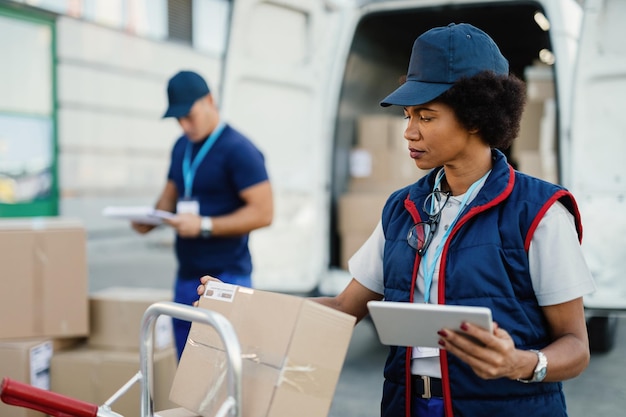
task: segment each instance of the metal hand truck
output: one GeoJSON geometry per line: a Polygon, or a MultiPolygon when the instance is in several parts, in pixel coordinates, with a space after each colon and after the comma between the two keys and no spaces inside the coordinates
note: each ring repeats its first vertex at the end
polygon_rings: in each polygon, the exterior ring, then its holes
{"type": "Polygon", "coordinates": [[[4,403],[31,409],[48,414],[53,417],[124,417],[111,410],[111,405],[126,392],[139,380],[141,384],[140,417],[154,417],[152,393],[153,389],[153,370],[154,330],[156,319],[161,315],[166,315],[183,320],[200,322],[212,326],[217,332],[225,348],[228,362],[228,396],[217,412],[216,417],[242,417],[241,405],[242,401],[242,382],[241,373],[242,369],[241,348],[236,334],[230,322],[223,316],[216,312],[172,302],[157,302],[148,307],[143,316],[140,333],[140,371],[135,375],[108,400],[100,406],[69,397],[7,378],[3,379],[0,391],[0,398],[4,403]]]}

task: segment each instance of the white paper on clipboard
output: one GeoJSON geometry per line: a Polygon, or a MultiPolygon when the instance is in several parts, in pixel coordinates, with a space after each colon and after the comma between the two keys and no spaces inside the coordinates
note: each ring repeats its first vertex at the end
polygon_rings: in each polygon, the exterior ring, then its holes
{"type": "Polygon", "coordinates": [[[155,209],[154,207],[146,206],[108,206],[103,209],[102,214],[104,216],[113,219],[117,219],[136,222],[138,223],[154,225],[159,225],[163,223],[163,220],[175,217],[175,214],[170,212],[155,209]]]}

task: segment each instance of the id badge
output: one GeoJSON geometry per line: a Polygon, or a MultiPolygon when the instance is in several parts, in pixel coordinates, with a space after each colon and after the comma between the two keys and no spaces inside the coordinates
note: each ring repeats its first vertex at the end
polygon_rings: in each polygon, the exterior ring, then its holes
{"type": "Polygon", "coordinates": [[[200,211],[199,208],[199,201],[194,199],[184,199],[178,201],[177,206],[177,213],[180,214],[185,213],[189,213],[198,215],[200,211]]]}

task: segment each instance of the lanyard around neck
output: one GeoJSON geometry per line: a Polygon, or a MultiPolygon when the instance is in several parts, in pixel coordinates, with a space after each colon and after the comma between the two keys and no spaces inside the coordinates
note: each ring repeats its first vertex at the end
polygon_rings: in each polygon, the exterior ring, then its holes
{"type": "Polygon", "coordinates": [[[215,142],[225,128],[225,123],[220,122],[206,140],[192,162],[191,154],[193,145],[191,141],[188,141],[186,147],[183,162],[184,194],[186,198],[191,197],[194,178],[197,170],[200,164],[215,142]]]}
{"type": "MultiPolygon", "coordinates": [[[[481,185],[487,177],[491,171],[490,169],[485,175],[471,185],[465,194],[461,203],[458,211],[454,218],[446,230],[441,240],[437,246],[433,258],[429,264],[427,254],[426,252],[423,257],[424,267],[424,302],[427,303],[429,302],[431,288],[436,266],[443,250],[445,243],[462,211],[468,203],[468,201],[473,194],[477,187],[481,185]]],[[[443,175],[438,175],[432,191],[436,191],[441,180],[446,175],[442,168],[443,175]]]]}

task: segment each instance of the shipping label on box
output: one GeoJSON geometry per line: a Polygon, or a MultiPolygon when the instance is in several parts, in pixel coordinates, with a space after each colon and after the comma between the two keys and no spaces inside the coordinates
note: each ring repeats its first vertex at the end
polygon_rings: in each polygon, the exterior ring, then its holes
{"type": "MultiPolygon", "coordinates": [[[[51,358],[53,354],[53,341],[40,339],[42,340],[35,340],[11,341],[0,342],[0,377],[5,377],[43,389],[50,389],[50,368],[51,358]]],[[[5,417],[44,417],[45,414],[22,407],[14,406],[0,403],[0,416],[5,417]]]]}
{"type": "Polygon", "coordinates": [[[358,118],[357,125],[357,143],[351,151],[349,160],[350,172],[349,191],[386,191],[390,193],[407,185],[412,184],[428,172],[417,167],[415,161],[410,158],[408,142],[403,136],[408,122],[402,117],[386,115],[365,115],[358,118]]]}
{"type": "MultiPolygon", "coordinates": [[[[355,318],[322,305],[310,299],[218,283],[209,283],[204,296],[200,298],[199,306],[223,315],[232,325],[237,335],[242,352],[243,414],[247,417],[280,417],[296,415],[300,417],[325,417],[328,413],[355,324],[355,318]]],[[[227,397],[228,362],[220,336],[211,326],[194,321],[175,377],[170,397],[173,402],[206,417],[214,416],[227,397]]]]}

